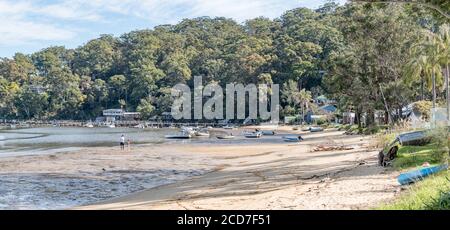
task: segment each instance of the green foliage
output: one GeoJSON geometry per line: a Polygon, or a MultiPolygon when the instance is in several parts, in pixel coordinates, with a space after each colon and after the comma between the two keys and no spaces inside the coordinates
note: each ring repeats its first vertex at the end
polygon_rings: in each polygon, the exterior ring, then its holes
{"type": "Polygon", "coordinates": [[[401,146],[398,151],[398,156],[394,163],[394,167],[401,169],[420,166],[424,163],[427,162],[431,164],[438,164],[447,163],[449,155],[448,140],[448,132],[447,128],[436,128],[431,130],[429,134],[432,138],[432,140],[430,144],[423,146],[401,146]]]}
{"type": "MultiPolygon", "coordinates": [[[[353,111],[360,115],[365,112],[372,114],[377,110],[385,110],[385,104],[380,93],[384,92],[387,105],[393,109],[398,109],[411,102],[417,96],[414,87],[402,85],[404,76],[412,77],[412,85],[416,86],[420,71],[414,65],[410,68],[403,68],[409,63],[421,61],[418,53],[408,52],[413,45],[433,40],[434,46],[417,46],[419,51],[427,50],[427,56],[436,56],[433,62],[443,66],[449,60],[447,54],[448,31],[444,25],[438,30],[440,20],[433,20],[433,15],[404,6],[384,7],[376,5],[369,7],[358,4],[348,4],[342,6],[329,2],[316,10],[301,8],[289,10],[275,20],[259,17],[240,24],[230,19],[205,17],[186,19],[175,25],[158,26],[153,29],[133,31],[118,37],[103,35],[75,49],[68,49],[60,46],[50,47],[29,55],[17,54],[12,58],[0,58],[0,118],[81,119],[91,119],[101,114],[101,109],[118,108],[144,111],[146,117],[170,111],[171,101],[170,88],[179,83],[193,84],[192,76],[204,75],[204,84],[215,82],[222,86],[231,83],[273,83],[282,85],[282,115],[299,114],[318,110],[311,102],[314,96],[323,94],[338,101],[342,111],[353,111]],[[438,35],[423,36],[422,29],[438,31],[438,35]],[[30,108],[33,103],[37,108],[30,108]]],[[[371,119],[367,129],[358,128],[357,132],[372,133],[378,131],[375,127],[370,127],[371,119]]]]}
{"type": "Polygon", "coordinates": [[[395,168],[402,169],[421,166],[423,163],[427,162],[431,164],[435,164],[440,162],[442,160],[434,158],[433,153],[440,151],[436,144],[431,144],[424,146],[401,146],[398,151],[398,157],[393,164],[395,168]]]}
{"type": "Polygon", "coordinates": [[[141,99],[141,100],[137,108],[137,111],[141,113],[142,118],[147,119],[149,118],[154,110],[154,106],[152,104],[152,98],[148,97],[147,98],[141,99]]]}
{"type": "Polygon", "coordinates": [[[413,104],[413,110],[419,112],[425,120],[430,120],[431,118],[431,114],[432,102],[430,101],[418,101],[413,104]]]}

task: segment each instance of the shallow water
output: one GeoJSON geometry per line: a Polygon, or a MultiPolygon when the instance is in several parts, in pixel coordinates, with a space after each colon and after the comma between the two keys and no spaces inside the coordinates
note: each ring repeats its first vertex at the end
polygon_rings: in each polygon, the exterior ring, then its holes
{"type": "Polygon", "coordinates": [[[0,174],[0,209],[16,210],[27,209],[39,210],[58,209],[63,209],[92,203],[125,195],[145,189],[167,184],[206,173],[205,170],[193,170],[159,170],[137,171],[115,171],[105,172],[100,175],[95,176],[91,175],[82,175],[76,176],[56,174],[0,174]]]}
{"type": "Polygon", "coordinates": [[[233,131],[236,136],[234,140],[219,140],[214,137],[230,131],[219,131],[211,132],[211,137],[206,137],[195,138],[188,140],[168,140],[164,138],[165,135],[178,133],[178,129],[146,129],[124,128],[78,128],[56,127],[47,127],[43,128],[34,128],[6,130],[0,130],[0,157],[28,155],[43,154],[72,151],[84,147],[109,147],[118,145],[121,135],[125,134],[126,140],[130,139],[133,144],[164,143],[168,142],[191,143],[218,144],[246,144],[268,142],[282,142],[281,136],[265,136],[259,139],[247,139],[239,135],[239,131],[233,131]]]}
{"type": "MultiPolygon", "coordinates": [[[[63,209],[92,203],[125,195],[145,189],[174,182],[206,173],[214,168],[214,163],[207,159],[197,159],[206,162],[201,168],[193,166],[185,162],[196,162],[197,156],[181,156],[168,154],[156,157],[162,164],[155,163],[155,168],[147,168],[143,171],[135,170],[109,170],[96,172],[71,174],[27,173],[0,173],[0,209],[63,209]],[[172,169],[157,167],[159,165],[166,165],[168,162],[172,169]]],[[[211,137],[194,138],[189,140],[165,140],[164,135],[177,133],[178,129],[146,129],[120,128],[76,128],[51,127],[47,128],[37,128],[6,130],[0,130],[0,157],[46,154],[53,154],[92,147],[106,147],[118,145],[122,133],[135,144],[143,144],[154,143],[169,144],[173,142],[182,143],[194,143],[210,145],[245,144],[271,142],[283,142],[280,136],[267,136],[260,139],[247,139],[239,135],[239,130],[232,131],[237,139],[229,140],[218,140],[215,135],[223,135],[224,131],[211,131],[211,137]]]]}

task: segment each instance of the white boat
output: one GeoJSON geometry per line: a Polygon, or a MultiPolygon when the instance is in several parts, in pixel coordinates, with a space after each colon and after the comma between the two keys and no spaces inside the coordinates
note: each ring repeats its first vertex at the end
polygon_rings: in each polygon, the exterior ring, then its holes
{"type": "Polygon", "coordinates": [[[197,131],[196,133],[195,131],[195,136],[200,137],[209,137],[210,135],[210,133],[206,131],[207,132],[203,131],[197,131]]]}
{"type": "Polygon", "coordinates": [[[217,136],[217,139],[225,139],[223,140],[233,139],[236,137],[232,135],[224,135],[222,136],[217,136]]]}
{"type": "Polygon", "coordinates": [[[106,127],[111,128],[115,128],[116,127],[115,124],[110,124],[106,127]]]}
{"type": "Polygon", "coordinates": [[[283,139],[285,142],[299,142],[303,140],[304,139],[300,136],[295,136],[291,135],[293,136],[284,136],[283,139]]]}
{"type": "Polygon", "coordinates": [[[276,132],[272,130],[264,130],[263,129],[262,134],[268,136],[272,136],[276,134],[276,132]]]}
{"type": "Polygon", "coordinates": [[[262,132],[258,132],[260,131],[256,132],[250,132],[244,133],[244,136],[247,138],[260,138],[262,136],[262,132]]]}
{"type": "Polygon", "coordinates": [[[132,127],[140,129],[145,129],[145,125],[144,124],[140,124],[132,127]]]}
{"type": "Polygon", "coordinates": [[[229,125],[225,125],[227,126],[224,126],[221,128],[226,129],[234,129],[234,127],[229,125]]]}
{"type": "Polygon", "coordinates": [[[89,123],[84,126],[88,128],[92,128],[95,126],[93,124],[89,123]]]}
{"type": "Polygon", "coordinates": [[[181,134],[170,135],[166,135],[165,138],[168,139],[188,139],[192,138],[192,135],[190,133],[184,132],[179,133],[181,134]]]}
{"type": "Polygon", "coordinates": [[[321,127],[311,127],[310,130],[310,132],[321,132],[325,130],[321,127]]]}
{"type": "Polygon", "coordinates": [[[311,129],[311,127],[306,127],[301,129],[303,131],[310,131],[311,129]]]}

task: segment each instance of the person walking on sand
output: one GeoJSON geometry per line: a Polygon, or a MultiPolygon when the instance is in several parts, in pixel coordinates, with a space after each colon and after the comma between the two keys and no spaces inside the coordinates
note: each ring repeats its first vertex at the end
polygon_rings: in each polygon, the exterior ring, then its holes
{"type": "Polygon", "coordinates": [[[120,139],[120,144],[121,150],[125,150],[125,137],[123,134],[120,139]]]}
{"type": "Polygon", "coordinates": [[[129,139],[128,138],[127,143],[128,151],[132,150],[131,149],[131,140],[129,139]]]}

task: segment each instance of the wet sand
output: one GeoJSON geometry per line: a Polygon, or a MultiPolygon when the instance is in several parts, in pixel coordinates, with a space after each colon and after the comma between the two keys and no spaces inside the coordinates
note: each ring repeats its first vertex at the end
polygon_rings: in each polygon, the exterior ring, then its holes
{"type": "MultiPolygon", "coordinates": [[[[140,153],[153,152],[169,153],[188,157],[189,161],[180,158],[180,165],[168,161],[160,167],[181,167],[201,168],[211,172],[170,184],[164,185],[86,206],[80,206],[75,209],[155,209],[159,210],[174,209],[336,209],[370,209],[390,200],[397,196],[400,190],[396,182],[397,173],[377,166],[377,151],[368,149],[372,137],[348,136],[338,131],[329,131],[321,133],[312,133],[304,134],[305,141],[301,143],[259,143],[240,145],[233,144],[212,146],[196,144],[140,147],[140,153]],[[319,144],[339,144],[353,147],[355,149],[342,151],[313,152],[312,149],[319,144]]],[[[131,159],[120,160],[124,155],[113,152],[104,152],[104,158],[114,158],[122,169],[153,168],[157,163],[141,159],[134,163],[127,163],[131,159]]],[[[86,158],[86,163],[94,161],[82,153],[72,160],[78,162],[79,157],[86,158]]],[[[65,160],[60,164],[65,165],[70,160],[65,160]]],[[[97,149],[90,154],[98,154],[97,149]]],[[[76,167],[77,162],[68,167],[76,167]]],[[[82,165],[82,170],[88,170],[82,165]]],[[[44,165],[49,163],[44,161],[44,165]]]]}

